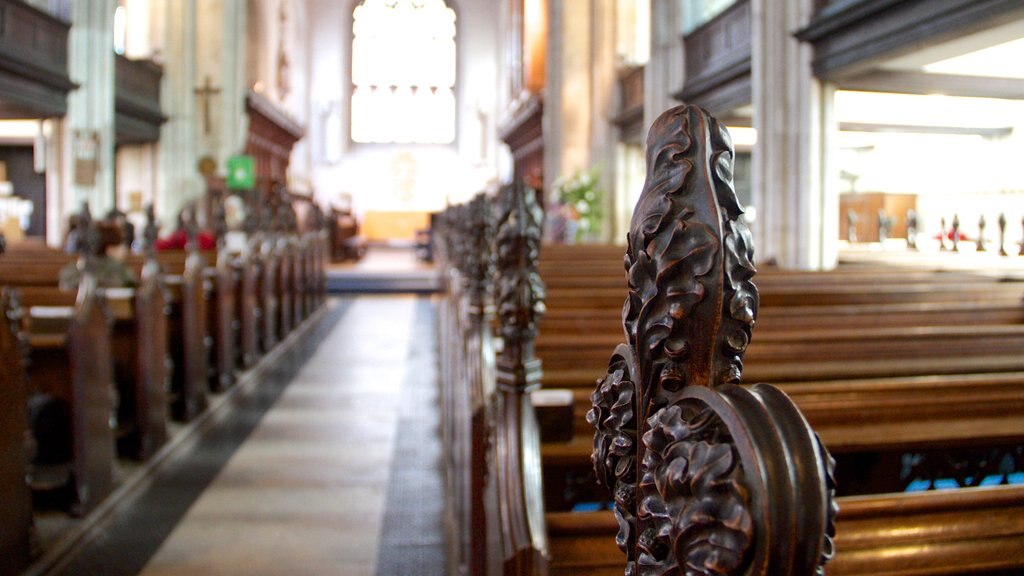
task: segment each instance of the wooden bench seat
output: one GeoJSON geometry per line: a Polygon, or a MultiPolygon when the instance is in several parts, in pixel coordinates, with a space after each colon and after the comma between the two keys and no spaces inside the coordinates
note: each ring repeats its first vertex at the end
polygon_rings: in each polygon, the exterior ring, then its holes
{"type": "Polygon", "coordinates": [[[71,459],[64,472],[48,467],[48,473],[29,474],[34,489],[49,490],[67,490],[69,511],[76,515],[85,514],[97,505],[113,488],[112,468],[115,442],[110,423],[114,408],[113,398],[114,382],[109,324],[110,320],[90,282],[83,282],[77,294],[67,293],[51,294],[41,303],[23,295],[23,303],[28,312],[24,320],[30,346],[29,371],[29,385],[34,394],[44,394],[63,404],[69,415],[71,459]],[[53,306],[60,297],[65,298],[64,306],[53,306]]]}
{"type": "MultiPolygon", "coordinates": [[[[1008,486],[892,495],[840,498],[836,530],[836,556],[827,568],[827,574],[841,576],[921,576],[987,574],[1017,574],[1024,565],[1024,486],[1008,486]]],[[[624,556],[614,543],[618,525],[611,511],[584,513],[558,512],[546,514],[551,551],[550,576],[567,576],[583,573],[601,576],[621,576],[624,556]]]]}

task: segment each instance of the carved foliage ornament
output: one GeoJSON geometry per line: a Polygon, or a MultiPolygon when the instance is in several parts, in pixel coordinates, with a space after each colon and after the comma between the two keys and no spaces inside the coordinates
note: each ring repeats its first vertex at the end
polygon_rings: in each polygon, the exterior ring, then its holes
{"type": "Polygon", "coordinates": [[[505,355],[519,363],[524,359],[532,357],[532,347],[537,335],[537,324],[546,310],[544,302],[546,291],[537,267],[542,233],[543,210],[537,201],[536,192],[521,185],[506,187],[499,195],[494,246],[494,267],[499,279],[496,298],[497,312],[505,345],[505,355]]]}
{"type": "Polygon", "coordinates": [[[468,217],[462,219],[464,247],[466,251],[464,278],[468,284],[471,304],[478,308],[482,307],[488,300],[492,268],[490,243],[492,239],[493,217],[489,200],[484,194],[478,194],[468,205],[468,217]]]}
{"type": "Polygon", "coordinates": [[[739,387],[743,359],[758,309],[751,240],[732,183],[733,150],[728,133],[718,121],[697,107],[681,106],[665,112],[653,125],[647,142],[647,179],[632,220],[624,263],[629,289],[622,313],[626,342],[614,350],[606,377],[597,384],[588,420],[596,429],[593,458],[598,480],[612,491],[620,529],[616,542],[627,555],[626,575],[819,574],[832,553],[831,535],[835,511],[830,458],[789,398],[772,386],[739,387]]]}

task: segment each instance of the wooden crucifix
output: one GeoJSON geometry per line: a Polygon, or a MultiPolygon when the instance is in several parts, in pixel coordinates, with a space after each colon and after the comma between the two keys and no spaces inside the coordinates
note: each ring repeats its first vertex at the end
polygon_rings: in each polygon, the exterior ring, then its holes
{"type": "Polygon", "coordinates": [[[203,134],[209,134],[211,130],[211,124],[210,103],[213,96],[220,93],[221,89],[213,87],[211,77],[207,74],[203,86],[194,90],[196,96],[202,98],[203,118],[203,134]]]}

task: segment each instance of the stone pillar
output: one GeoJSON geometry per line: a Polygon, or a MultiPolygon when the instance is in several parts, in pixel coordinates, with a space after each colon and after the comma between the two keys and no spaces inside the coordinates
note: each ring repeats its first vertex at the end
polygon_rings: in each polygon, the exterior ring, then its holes
{"type": "Polygon", "coordinates": [[[813,77],[811,70],[812,48],[796,39],[792,32],[806,25],[813,14],[813,0],[777,3],[766,0],[752,0],[752,56],[754,124],[758,134],[758,144],[754,155],[753,202],[759,212],[752,226],[760,262],[775,258],[782,267],[802,269],[826,269],[835,266],[838,243],[837,193],[826,185],[827,146],[835,131],[831,102],[833,91],[813,77]]]}
{"type": "Polygon", "coordinates": [[[591,0],[552,0],[549,4],[549,32],[546,93],[544,115],[545,153],[544,167],[545,189],[550,190],[557,179],[590,167],[591,125],[593,114],[592,81],[593,77],[592,16],[591,0]]]}
{"type": "Polygon", "coordinates": [[[68,67],[71,80],[80,86],[68,95],[68,111],[63,123],[63,155],[67,160],[64,173],[65,211],[78,212],[83,201],[89,201],[92,214],[101,216],[114,206],[115,197],[114,186],[115,163],[114,154],[115,137],[114,122],[114,67],[115,57],[113,48],[115,0],[95,0],[87,2],[71,2],[71,24],[68,52],[69,58],[68,67]]]}
{"type": "Polygon", "coordinates": [[[198,85],[195,72],[195,58],[196,0],[164,0],[161,7],[166,25],[166,39],[164,51],[165,69],[161,100],[164,113],[168,118],[161,131],[161,164],[163,172],[162,188],[157,196],[157,214],[166,228],[174,224],[178,211],[187,200],[196,197],[202,189],[202,183],[197,168],[198,148],[195,89],[198,85]]]}
{"type": "Polygon", "coordinates": [[[224,0],[221,44],[221,91],[217,106],[220,136],[220,144],[217,155],[218,166],[224,169],[227,157],[244,152],[248,128],[248,117],[245,111],[245,96],[249,88],[246,83],[247,49],[247,0],[224,0]]]}
{"type": "Polygon", "coordinates": [[[683,60],[682,26],[680,8],[678,0],[651,0],[651,43],[650,58],[645,71],[644,132],[645,136],[653,121],[665,111],[679,103],[670,96],[682,88],[684,79],[683,60]]]}
{"type": "Polygon", "coordinates": [[[618,130],[611,120],[616,116],[618,76],[617,49],[616,0],[593,0],[591,55],[591,91],[593,96],[590,133],[589,166],[598,167],[599,186],[604,192],[602,211],[603,215],[601,232],[597,239],[606,242],[611,241],[615,206],[613,193],[616,179],[616,155],[619,138],[618,130]]]}

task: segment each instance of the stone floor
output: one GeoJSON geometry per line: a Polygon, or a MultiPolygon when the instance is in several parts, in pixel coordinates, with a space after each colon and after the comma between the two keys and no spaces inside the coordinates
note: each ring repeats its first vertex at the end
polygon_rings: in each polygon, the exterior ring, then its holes
{"type": "Polygon", "coordinates": [[[261,392],[246,400],[204,437],[181,466],[160,472],[144,495],[109,521],[97,537],[58,572],[63,574],[226,575],[276,575],[289,574],[370,576],[378,573],[378,559],[389,565],[420,568],[402,574],[442,574],[444,563],[440,524],[441,486],[439,466],[432,305],[428,299],[405,296],[363,296],[350,300],[334,326],[310,333],[316,351],[279,383],[261,383],[261,392]],[[417,468],[392,466],[396,452],[417,468]],[[408,505],[428,504],[410,517],[408,505]],[[388,541],[388,551],[381,551],[381,541],[388,541]],[[426,401],[426,412],[415,405],[426,401]],[[390,552],[407,554],[406,561],[390,552]],[[386,523],[393,528],[381,534],[386,523]],[[400,436],[404,447],[395,447],[400,436]]]}

